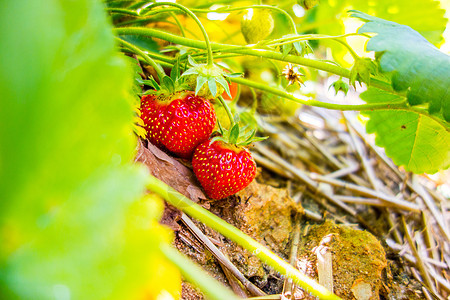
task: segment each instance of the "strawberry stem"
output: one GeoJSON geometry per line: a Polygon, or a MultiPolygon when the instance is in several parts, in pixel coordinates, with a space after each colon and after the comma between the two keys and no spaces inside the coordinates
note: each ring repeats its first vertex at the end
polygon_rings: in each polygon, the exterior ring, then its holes
{"type": "Polygon", "coordinates": [[[218,97],[221,104],[224,108],[226,111],[228,117],[230,121],[230,128],[232,128],[234,126],[235,122],[231,111],[225,100],[224,100],[222,96],[220,96],[218,97]]]}
{"type": "MultiPolygon", "coordinates": [[[[155,7],[162,6],[172,6],[177,8],[181,10],[187,14],[192,18],[193,18],[199,27],[204,37],[205,43],[206,43],[207,57],[207,63],[208,67],[212,67],[213,65],[213,55],[210,41],[207,33],[204,27],[196,15],[190,10],[184,6],[177,3],[167,2],[156,2],[158,3],[153,3],[147,6],[145,6],[141,9],[150,10],[155,7]]],[[[146,16],[146,12],[143,12],[145,13],[139,15],[146,16]]],[[[140,9],[138,12],[141,13],[140,9]]]]}
{"type": "Polygon", "coordinates": [[[139,55],[149,64],[154,68],[157,73],[160,83],[164,76],[166,76],[164,71],[160,65],[158,64],[143,51],[141,50],[137,47],[132,44],[127,42],[122,39],[121,39],[117,37],[114,38],[127,48],[131,50],[133,52],[139,55]]]}

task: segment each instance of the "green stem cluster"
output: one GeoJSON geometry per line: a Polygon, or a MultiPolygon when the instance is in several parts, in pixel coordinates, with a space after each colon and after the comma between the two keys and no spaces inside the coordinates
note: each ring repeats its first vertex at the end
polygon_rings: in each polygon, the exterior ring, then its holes
{"type": "MultiPolygon", "coordinates": [[[[278,89],[246,79],[240,78],[231,78],[229,80],[254,88],[277,95],[296,102],[311,106],[321,107],[335,110],[348,111],[346,110],[359,111],[386,110],[393,110],[412,111],[431,118],[443,126],[450,132],[449,126],[436,117],[430,114],[425,110],[418,108],[408,106],[406,100],[402,101],[394,102],[353,105],[347,105],[323,102],[314,100],[303,100],[293,95],[278,89]]],[[[350,71],[336,65],[327,62],[291,55],[284,56],[280,53],[274,51],[262,49],[255,49],[251,47],[215,43],[211,43],[212,49],[230,53],[224,55],[250,55],[288,62],[321,70],[347,78],[350,78],[350,71]]],[[[129,27],[127,28],[118,28],[114,29],[115,33],[121,35],[142,35],[152,37],[165,39],[174,43],[198,49],[206,49],[205,42],[193,40],[154,29],[146,28],[129,27]]],[[[375,78],[371,78],[371,86],[393,93],[397,94],[389,83],[375,78]]],[[[174,63],[174,59],[160,55],[152,58],[161,60],[167,64],[174,63]]]]}
{"type": "MultiPolygon", "coordinates": [[[[292,55],[283,55],[282,53],[266,49],[256,49],[253,47],[237,45],[233,45],[216,43],[210,43],[212,50],[217,50],[226,53],[232,53],[244,55],[248,55],[262,57],[275,60],[287,62],[317,69],[341,76],[341,77],[350,78],[350,70],[338,66],[330,63],[303,57],[292,55]]],[[[156,29],[133,27],[129,27],[125,28],[116,28],[114,33],[119,34],[140,35],[163,39],[173,43],[199,49],[206,49],[207,45],[205,42],[182,37],[156,29]]],[[[390,92],[394,92],[389,82],[381,81],[375,78],[371,78],[371,85],[373,86],[390,92]]]]}
{"type": "MultiPolygon", "coordinates": [[[[251,46],[234,45],[217,43],[210,43],[208,39],[204,41],[194,40],[183,37],[152,28],[128,27],[114,29],[116,34],[131,35],[139,35],[162,39],[177,44],[198,49],[208,49],[208,59],[212,62],[212,56],[209,52],[213,50],[222,54],[219,56],[240,55],[247,55],[254,56],[291,63],[324,71],[346,78],[350,78],[350,70],[341,67],[328,62],[292,55],[287,55],[268,49],[261,49],[259,44],[251,46]]],[[[274,88],[241,78],[233,78],[230,80],[264,91],[307,105],[321,107],[338,110],[353,110],[360,111],[383,110],[390,110],[394,109],[406,111],[412,111],[431,118],[444,126],[450,132],[449,125],[422,109],[408,106],[406,101],[356,105],[346,105],[329,103],[312,100],[303,100],[283,91],[274,88]]],[[[277,40],[276,43],[292,42],[307,39],[338,39],[349,35],[336,36],[316,35],[311,35],[294,38],[277,40]]],[[[404,97],[404,94],[394,91],[390,83],[371,77],[370,86],[381,89],[404,97]]],[[[161,59],[167,63],[170,59],[161,59]]]]}
{"type": "Polygon", "coordinates": [[[153,59],[140,49],[132,44],[127,42],[122,39],[116,37],[116,40],[121,44],[132,51],[133,52],[139,55],[150,65],[155,69],[160,80],[162,80],[163,76],[165,75],[164,71],[160,65],[156,63],[153,59]]]}
{"type": "MultiPolygon", "coordinates": [[[[211,47],[211,43],[209,39],[208,35],[204,27],[196,15],[190,10],[182,5],[178,4],[179,3],[165,2],[155,2],[157,3],[153,3],[145,8],[145,11],[150,10],[153,8],[160,6],[170,6],[175,7],[181,10],[187,14],[192,18],[193,18],[199,27],[203,35],[205,41],[205,45],[207,52],[207,65],[212,67],[213,63],[213,56],[211,47]]],[[[146,14],[143,10],[140,15],[145,16],[146,14]]]]}

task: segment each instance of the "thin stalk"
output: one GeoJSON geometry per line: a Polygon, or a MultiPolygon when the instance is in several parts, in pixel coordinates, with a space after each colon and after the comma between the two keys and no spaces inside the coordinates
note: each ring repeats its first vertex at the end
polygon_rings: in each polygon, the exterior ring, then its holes
{"type": "Polygon", "coordinates": [[[154,68],[157,73],[160,82],[165,75],[165,73],[161,66],[158,64],[144,52],[137,47],[132,44],[127,42],[122,39],[115,37],[116,41],[117,40],[126,47],[133,51],[135,53],[139,55],[149,64],[154,68]]]}
{"type": "Polygon", "coordinates": [[[140,15],[135,11],[122,8],[106,8],[106,12],[107,11],[111,13],[123,14],[127,15],[138,16],[140,15]]]}
{"type": "Polygon", "coordinates": [[[311,40],[332,39],[344,38],[352,36],[360,36],[369,38],[371,37],[365,34],[354,33],[351,33],[347,34],[333,36],[320,34],[310,34],[300,35],[296,37],[287,37],[268,41],[262,44],[269,46],[280,46],[286,44],[288,44],[299,41],[311,40]]]}
{"type": "Polygon", "coordinates": [[[235,124],[235,122],[231,111],[225,100],[224,100],[222,96],[219,96],[218,98],[221,104],[224,108],[226,111],[228,117],[230,121],[230,128],[234,128],[233,127],[235,124]]]}
{"type": "Polygon", "coordinates": [[[224,299],[237,300],[241,299],[230,290],[222,285],[189,259],[167,244],[161,244],[160,246],[161,254],[167,258],[171,262],[179,269],[185,279],[194,284],[210,299],[219,300],[224,299]]]}
{"type": "MultiPolygon", "coordinates": [[[[167,67],[173,67],[174,63],[176,60],[174,58],[160,54],[155,52],[150,52],[146,53],[149,57],[157,61],[165,63],[167,67]]],[[[131,50],[126,48],[122,49],[130,53],[136,53],[131,50]]]]}
{"type": "MultiPolygon", "coordinates": [[[[157,2],[145,7],[146,10],[150,10],[155,7],[162,6],[172,6],[177,8],[181,10],[190,16],[197,24],[202,32],[206,44],[207,56],[207,66],[212,68],[213,64],[213,57],[211,45],[208,35],[204,27],[196,15],[190,10],[184,6],[177,3],[167,2],[157,2]]],[[[145,13],[142,15],[144,16],[147,14],[145,13]]]]}
{"type": "Polygon", "coordinates": [[[255,255],[263,261],[272,267],[277,271],[293,279],[295,283],[303,288],[308,292],[318,297],[323,300],[336,300],[340,298],[332,293],[312,279],[299,271],[259,243],[228,223],[182,195],[166,184],[153,176],[149,176],[147,182],[148,189],[163,197],[167,202],[193,217],[232,240],[255,255]]]}
{"type": "Polygon", "coordinates": [[[378,103],[355,105],[349,105],[323,102],[311,99],[301,99],[291,94],[265,84],[238,77],[233,78],[229,78],[231,81],[270,93],[290,100],[302,104],[312,106],[321,107],[329,109],[344,111],[350,110],[351,111],[366,111],[394,109],[406,109],[406,100],[395,102],[382,103],[378,103]]]}
{"type": "Polygon", "coordinates": [[[178,18],[174,12],[171,12],[169,13],[171,16],[175,21],[177,25],[180,30],[181,35],[184,37],[186,36],[184,28],[180,22],[178,18]]]}
{"type": "Polygon", "coordinates": [[[259,5],[244,6],[240,7],[224,8],[219,8],[214,10],[206,9],[192,9],[193,12],[200,13],[208,13],[212,12],[221,13],[235,11],[239,11],[247,9],[270,9],[282,14],[288,19],[291,28],[293,32],[293,33],[297,34],[296,24],[291,16],[291,15],[284,10],[280,8],[275,6],[265,5],[257,4],[259,5]]]}
{"type": "Polygon", "coordinates": [[[359,57],[355,51],[348,45],[348,43],[342,40],[338,39],[331,39],[334,41],[339,43],[345,47],[350,53],[354,59],[356,62],[356,60],[360,58],[359,57]]]}
{"type": "MultiPolygon", "coordinates": [[[[154,60],[163,67],[165,67],[171,69],[173,66],[173,64],[164,62],[157,59],[154,60]]],[[[146,60],[139,56],[137,58],[140,63],[149,63],[146,60]]],[[[134,54],[136,53],[128,49],[123,48],[122,51],[127,53],[134,54]]]]}
{"type": "Polygon", "coordinates": [[[162,9],[154,11],[147,13],[145,18],[134,19],[130,20],[124,21],[115,25],[115,27],[119,27],[132,24],[136,24],[138,25],[142,23],[147,23],[153,20],[159,20],[162,18],[154,17],[154,15],[155,15],[163,13],[167,13],[179,11],[180,10],[173,8],[175,9],[162,9]]]}

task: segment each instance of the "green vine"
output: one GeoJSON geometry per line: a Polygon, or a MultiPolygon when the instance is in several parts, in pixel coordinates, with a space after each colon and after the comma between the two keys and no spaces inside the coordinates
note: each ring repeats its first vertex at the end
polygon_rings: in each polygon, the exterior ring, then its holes
{"type": "MultiPolygon", "coordinates": [[[[213,50],[219,50],[222,52],[254,56],[277,60],[313,68],[341,76],[341,77],[350,78],[350,70],[341,67],[330,63],[303,57],[292,55],[282,55],[284,54],[272,50],[262,49],[256,49],[253,47],[215,43],[214,42],[210,44],[212,49],[213,50]]],[[[134,27],[128,27],[126,28],[118,28],[114,29],[116,34],[140,35],[163,39],[173,43],[199,49],[206,49],[207,47],[205,42],[181,37],[170,33],[155,29],[134,27]]],[[[372,86],[394,93],[390,83],[371,77],[371,86],[372,86]]]]}

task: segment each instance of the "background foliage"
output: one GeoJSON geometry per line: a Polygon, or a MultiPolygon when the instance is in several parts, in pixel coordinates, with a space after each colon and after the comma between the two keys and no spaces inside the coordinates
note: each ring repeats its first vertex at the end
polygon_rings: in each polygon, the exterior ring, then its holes
{"type": "Polygon", "coordinates": [[[130,70],[118,55],[102,6],[96,1],[63,1],[51,0],[44,4],[34,1],[3,1],[0,5],[0,44],[9,46],[0,48],[0,193],[0,294],[22,299],[128,299],[148,297],[153,298],[162,292],[176,295],[179,291],[179,276],[177,271],[166,263],[159,253],[159,244],[170,240],[169,233],[157,224],[162,208],[162,201],[152,196],[142,198],[147,173],[139,167],[131,164],[135,145],[135,137],[132,131],[133,110],[128,92],[131,88],[130,70]]]}

